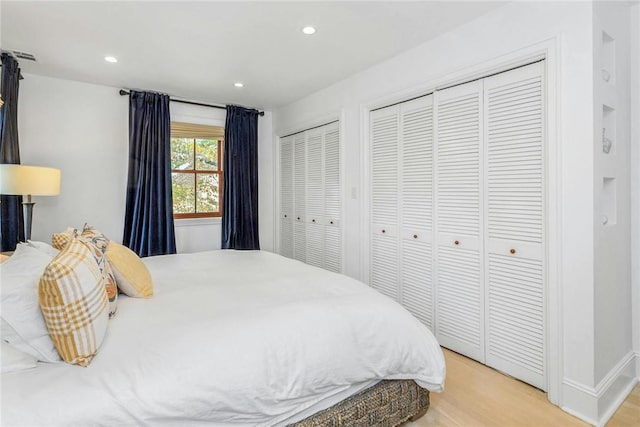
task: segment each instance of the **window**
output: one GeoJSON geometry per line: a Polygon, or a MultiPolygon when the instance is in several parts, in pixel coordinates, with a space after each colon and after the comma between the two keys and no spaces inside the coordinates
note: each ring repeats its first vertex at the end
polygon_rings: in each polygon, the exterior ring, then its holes
{"type": "Polygon", "coordinates": [[[222,209],[222,187],[223,183],[222,166],[222,154],[224,129],[220,127],[172,122],[171,127],[171,163],[174,219],[187,218],[220,217],[222,209]]]}

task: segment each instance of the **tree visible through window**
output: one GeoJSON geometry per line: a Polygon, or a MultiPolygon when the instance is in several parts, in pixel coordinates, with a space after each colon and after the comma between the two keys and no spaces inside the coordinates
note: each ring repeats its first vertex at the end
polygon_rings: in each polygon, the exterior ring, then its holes
{"type": "Polygon", "coordinates": [[[218,127],[172,123],[171,154],[172,184],[174,218],[221,217],[222,193],[222,139],[223,129],[218,127]]]}

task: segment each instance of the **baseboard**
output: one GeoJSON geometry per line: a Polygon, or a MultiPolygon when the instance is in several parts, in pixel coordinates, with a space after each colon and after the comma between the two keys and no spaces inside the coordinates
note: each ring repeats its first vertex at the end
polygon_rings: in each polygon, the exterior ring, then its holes
{"type": "Polygon", "coordinates": [[[607,423],[634,388],[638,381],[635,358],[635,352],[629,352],[609,373],[597,386],[599,414],[600,414],[598,426],[603,426],[607,423]]]}
{"type": "Polygon", "coordinates": [[[640,351],[636,351],[635,353],[636,365],[636,376],[639,382],[640,382],[640,351]]]}
{"type": "Polygon", "coordinates": [[[630,352],[621,359],[596,387],[587,386],[569,379],[563,379],[562,409],[571,414],[594,426],[604,426],[637,384],[640,364],[640,359],[636,353],[630,352]]]}
{"type": "Polygon", "coordinates": [[[565,378],[562,384],[562,400],[561,409],[573,415],[594,426],[598,424],[597,403],[598,398],[595,389],[565,378]]]}

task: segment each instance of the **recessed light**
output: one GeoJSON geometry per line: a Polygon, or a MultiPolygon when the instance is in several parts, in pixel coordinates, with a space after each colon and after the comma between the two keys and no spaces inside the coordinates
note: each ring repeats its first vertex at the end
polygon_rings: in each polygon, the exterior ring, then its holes
{"type": "Polygon", "coordinates": [[[118,62],[117,58],[116,58],[112,56],[105,56],[104,59],[107,62],[112,63],[116,63],[118,62]]]}
{"type": "Polygon", "coordinates": [[[312,26],[307,26],[302,29],[302,32],[307,35],[311,35],[315,33],[316,31],[316,29],[312,26]]]}
{"type": "Polygon", "coordinates": [[[239,82],[235,82],[237,83],[234,83],[234,86],[238,88],[242,88],[243,87],[243,83],[239,82]]]}

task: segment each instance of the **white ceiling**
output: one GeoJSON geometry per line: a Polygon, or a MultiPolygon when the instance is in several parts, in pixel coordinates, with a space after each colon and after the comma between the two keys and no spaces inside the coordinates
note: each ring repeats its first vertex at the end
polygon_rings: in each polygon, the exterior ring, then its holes
{"type": "Polygon", "coordinates": [[[477,17],[503,3],[497,2],[223,2],[153,2],[145,1],[111,2],[12,1],[2,0],[0,6],[2,48],[28,52],[36,55],[37,63],[21,60],[20,65],[25,72],[119,87],[162,91],[179,98],[219,103],[232,103],[266,109],[272,109],[296,100],[371,66],[477,17]],[[305,36],[300,30],[305,25],[313,25],[318,29],[314,36],[305,36]],[[113,55],[120,61],[116,64],[105,63],[104,55],[113,55]],[[244,82],[244,88],[238,89],[233,86],[236,81],[244,82]]]}

